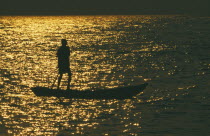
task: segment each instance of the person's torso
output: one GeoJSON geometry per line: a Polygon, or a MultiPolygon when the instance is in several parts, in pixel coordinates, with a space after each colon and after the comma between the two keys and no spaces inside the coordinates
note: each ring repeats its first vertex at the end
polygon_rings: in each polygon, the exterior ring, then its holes
{"type": "Polygon", "coordinates": [[[64,60],[69,59],[70,54],[70,50],[68,46],[61,46],[58,50],[57,55],[58,59],[66,59],[64,60]]]}

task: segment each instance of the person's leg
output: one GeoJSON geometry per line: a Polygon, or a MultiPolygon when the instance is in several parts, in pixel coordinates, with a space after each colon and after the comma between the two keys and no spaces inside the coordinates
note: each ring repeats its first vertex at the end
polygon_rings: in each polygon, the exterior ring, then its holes
{"type": "Polygon", "coordinates": [[[57,89],[59,89],[60,84],[63,74],[60,74],[59,78],[58,79],[58,84],[57,89]]]}
{"type": "Polygon", "coordinates": [[[70,88],[71,76],[71,72],[69,72],[68,75],[68,83],[67,90],[71,89],[70,88]]]}

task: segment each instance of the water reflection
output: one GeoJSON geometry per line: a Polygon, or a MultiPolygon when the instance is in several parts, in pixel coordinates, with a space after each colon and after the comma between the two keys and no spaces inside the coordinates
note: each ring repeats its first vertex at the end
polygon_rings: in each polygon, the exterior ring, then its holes
{"type": "MultiPolygon", "coordinates": [[[[177,38],[169,37],[171,39],[160,38],[166,33],[161,28],[167,26],[166,22],[167,18],[171,24],[177,17],[165,16],[105,16],[101,17],[83,16],[63,16],[61,17],[0,17],[1,30],[0,33],[1,47],[0,52],[1,56],[0,65],[1,69],[0,86],[1,90],[0,95],[1,123],[2,121],[9,134],[14,135],[83,135],[94,135],[98,134],[105,135],[138,135],[142,133],[142,128],[147,118],[142,115],[146,113],[151,114],[143,104],[151,104],[155,105],[156,102],[167,100],[172,101],[179,96],[188,95],[189,90],[195,87],[195,82],[190,80],[194,69],[195,72],[198,68],[190,69],[193,59],[188,53],[188,46],[183,46],[177,42],[177,38]],[[57,75],[57,64],[56,51],[62,38],[68,39],[72,52],[71,57],[71,68],[73,76],[71,84],[73,89],[80,90],[110,88],[140,84],[146,81],[153,84],[142,95],[130,100],[91,100],[75,99],[69,100],[65,98],[61,104],[58,98],[50,97],[36,97],[29,88],[36,86],[50,87],[57,75]]],[[[66,74],[60,88],[65,90],[67,83],[67,75],[66,74]]],[[[209,70],[209,64],[206,62],[202,62],[203,67],[209,70]]],[[[197,76],[202,76],[206,74],[201,68],[197,76]]]]}

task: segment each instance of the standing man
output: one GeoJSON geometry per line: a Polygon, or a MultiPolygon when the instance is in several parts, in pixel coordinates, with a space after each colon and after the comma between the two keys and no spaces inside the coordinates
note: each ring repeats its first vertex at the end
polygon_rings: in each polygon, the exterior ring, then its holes
{"type": "Polygon", "coordinates": [[[60,84],[63,74],[68,73],[68,83],[67,90],[70,89],[71,74],[70,67],[70,63],[69,59],[70,53],[70,49],[67,45],[66,47],[67,44],[67,40],[65,39],[63,39],[61,40],[62,46],[60,46],[57,52],[58,61],[59,75],[60,75],[58,79],[58,84],[57,89],[59,89],[60,84]]]}

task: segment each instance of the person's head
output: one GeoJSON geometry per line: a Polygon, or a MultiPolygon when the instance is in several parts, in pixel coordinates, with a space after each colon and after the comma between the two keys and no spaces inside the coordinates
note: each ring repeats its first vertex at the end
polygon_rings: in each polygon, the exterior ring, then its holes
{"type": "Polygon", "coordinates": [[[66,46],[67,44],[67,40],[65,39],[63,39],[61,40],[62,46],[66,46]]]}

